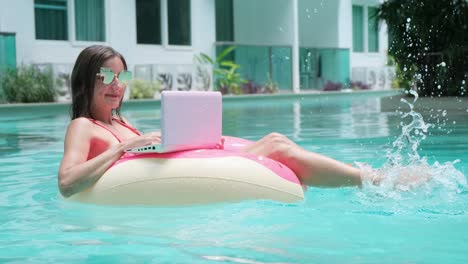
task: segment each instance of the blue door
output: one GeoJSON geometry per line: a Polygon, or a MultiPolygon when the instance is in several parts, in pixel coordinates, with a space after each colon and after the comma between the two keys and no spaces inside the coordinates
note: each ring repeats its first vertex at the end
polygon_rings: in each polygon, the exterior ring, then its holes
{"type": "Polygon", "coordinates": [[[16,46],[15,33],[10,33],[0,32],[0,71],[2,71],[7,68],[16,68],[16,46]]]}

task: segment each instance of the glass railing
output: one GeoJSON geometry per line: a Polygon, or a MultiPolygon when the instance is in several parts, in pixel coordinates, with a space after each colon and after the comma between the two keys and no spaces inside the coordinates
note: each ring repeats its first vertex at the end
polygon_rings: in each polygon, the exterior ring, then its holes
{"type": "MultiPolygon", "coordinates": [[[[236,48],[226,59],[231,60],[240,65],[239,71],[243,78],[254,82],[261,85],[265,84],[270,76],[272,81],[278,84],[279,90],[292,90],[292,46],[276,46],[248,45],[231,42],[223,42],[221,43],[216,43],[216,55],[218,55],[225,49],[230,46],[236,46],[236,48]]],[[[321,90],[326,82],[330,81],[344,84],[350,81],[350,54],[349,49],[327,48],[318,48],[300,47],[299,67],[300,71],[300,89],[321,90]]]]}
{"type": "Polygon", "coordinates": [[[262,85],[266,84],[271,77],[271,81],[275,82],[280,90],[292,90],[292,65],[291,60],[292,48],[289,46],[272,46],[246,45],[234,43],[222,42],[224,43],[216,43],[216,54],[217,56],[225,49],[230,46],[236,46],[236,48],[226,59],[231,60],[240,65],[239,72],[243,78],[252,81],[257,84],[262,85]]]}
{"type": "Polygon", "coordinates": [[[350,53],[349,49],[327,48],[317,48],[301,47],[299,52],[300,60],[299,58],[300,83],[301,89],[316,89],[321,90],[326,83],[330,81],[336,83],[347,84],[350,79],[350,53]]]}

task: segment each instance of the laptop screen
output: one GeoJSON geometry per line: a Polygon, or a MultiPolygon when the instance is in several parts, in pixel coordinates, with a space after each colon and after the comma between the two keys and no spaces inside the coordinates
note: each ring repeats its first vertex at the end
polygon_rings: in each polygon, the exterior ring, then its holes
{"type": "Polygon", "coordinates": [[[166,146],[184,145],[201,147],[213,147],[220,142],[222,131],[222,98],[220,92],[208,91],[163,91],[161,99],[161,118],[162,144],[166,146]]]}

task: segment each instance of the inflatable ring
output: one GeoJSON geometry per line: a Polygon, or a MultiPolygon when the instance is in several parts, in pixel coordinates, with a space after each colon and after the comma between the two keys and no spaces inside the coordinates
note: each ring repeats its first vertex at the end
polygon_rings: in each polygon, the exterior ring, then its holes
{"type": "Polygon", "coordinates": [[[160,154],[156,153],[134,154],[127,153],[109,168],[96,183],[89,188],[70,197],[69,199],[87,203],[117,205],[178,205],[203,204],[221,202],[233,202],[254,199],[265,199],[288,203],[296,202],[304,199],[304,191],[294,172],[284,165],[268,158],[240,152],[241,148],[253,142],[242,139],[226,136],[223,149],[203,149],[160,154]]]}

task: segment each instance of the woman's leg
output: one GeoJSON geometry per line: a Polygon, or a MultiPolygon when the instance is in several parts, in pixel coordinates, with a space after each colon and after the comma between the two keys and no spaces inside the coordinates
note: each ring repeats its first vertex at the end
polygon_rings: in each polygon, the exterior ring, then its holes
{"type": "Polygon", "coordinates": [[[329,187],[352,186],[360,186],[362,182],[360,169],[355,168],[349,165],[319,154],[307,151],[299,146],[282,134],[276,133],[271,133],[253,144],[245,148],[245,152],[267,157],[280,162],[284,164],[294,171],[302,183],[311,186],[329,187]]]}

